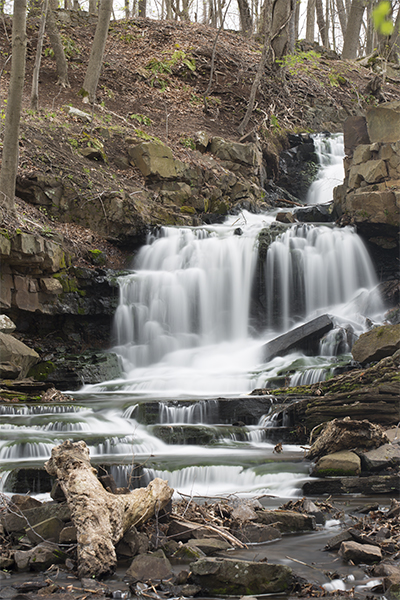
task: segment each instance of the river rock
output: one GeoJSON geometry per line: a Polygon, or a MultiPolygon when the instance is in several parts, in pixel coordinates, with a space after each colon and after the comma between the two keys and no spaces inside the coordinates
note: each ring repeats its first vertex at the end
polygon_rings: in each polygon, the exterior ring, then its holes
{"type": "Polygon", "coordinates": [[[258,511],[257,515],[258,519],[258,522],[268,525],[273,525],[283,533],[306,531],[316,530],[316,523],[314,515],[306,515],[295,511],[283,510],[277,510],[266,510],[258,511]]]}
{"type": "Polygon", "coordinates": [[[210,152],[222,160],[237,163],[242,163],[248,166],[260,166],[262,161],[262,154],[256,143],[242,143],[225,140],[219,137],[213,137],[211,141],[210,152]]]}
{"type": "Polygon", "coordinates": [[[361,457],[363,469],[369,471],[379,471],[396,465],[400,465],[400,444],[396,443],[389,443],[391,444],[386,444],[378,448],[362,454],[361,457]]]}
{"type": "Polygon", "coordinates": [[[14,554],[14,559],[18,571],[26,571],[31,570],[40,571],[44,571],[54,564],[62,564],[67,556],[62,553],[57,545],[47,542],[43,542],[32,549],[27,551],[16,551],[14,554]]]}
{"type": "Polygon", "coordinates": [[[172,569],[169,561],[162,550],[157,551],[152,553],[139,555],[135,557],[127,571],[126,575],[129,580],[134,582],[139,581],[145,582],[148,581],[156,581],[172,578],[172,569]]]}
{"type": "Polygon", "coordinates": [[[361,544],[351,541],[346,541],[341,544],[339,551],[339,555],[346,560],[358,564],[362,563],[369,564],[379,562],[382,558],[382,553],[379,547],[366,544],[361,544]]]}
{"type": "Polygon", "coordinates": [[[340,476],[352,476],[359,475],[361,471],[361,459],[354,452],[342,451],[322,456],[317,462],[312,471],[312,476],[317,477],[340,476]]]}
{"type": "Polygon", "coordinates": [[[329,315],[322,315],[278,337],[265,344],[263,348],[264,358],[265,361],[270,361],[276,356],[281,356],[295,349],[307,351],[311,351],[319,341],[322,336],[333,328],[333,321],[329,315]]]}
{"type": "Polygon", "coordinates": [[[49,503],[45,503],[38,507],[22,511],[22,515],[12,513],[8,513],[1,517],[1,523],[8,533],[23,531],[28,523],[32,527],[41,522],[52,517],[56,517],[65,522],[70,521],[71,517],[70,511],[67,504],[58,504],[50,502],[49,503]]]}
{"type": "Polygon", "coordinates": [[[129,557],[132,557],[138,554],[145,554],[149,549],[149,541],[147,536],[143,533],[137,531],[135,527],[131,527],[124,535],[122,539],[120,540],[116,546],[116,550],[117,554],[129,557]]]}
{"type": "Polygon", "coordinates": [[[201,538],[199,539],[190,539],[187,543],[188,546],[195,547],[201,550],[206,556],[210,556],[222,551],[226,551],[228,549],[232,547],[227,541],[221,539],[215,538],[201,538]]]}
{"type": "Polygon", "coordinates": [[[163,143],[154,141],[150,141],[132,146],[128,149],[129,156],[133,165],[137,166],[145,178],[156,179],[172,179],[176,178],[181,167],[181,162],[174,159],[171,149],[163,143]]]}
{"type": "Polygon", "coordinates": [[[346,530],[341,532],[335,536],[329,539],[325,546],[326,550],[333,551],[338,550],[343,542],[348,541],[353,541],[353,538],[349,530],[346,530]]]}
{"type": "Polygon", "coordinates": [[[0,354],[2,363],[9,363],[17,369],[19,373],[18,377],[22,380],[26,376],[30,368],[38,362],[40,358],[38,353],[19,340],[18,340],[11,335],[0,332],[0,354]]]}
{"type": "Polygon", "coordinates": [[[294,208],[293,215],[297,221],[303,222],[314,223],[322,223],[331,222],[334,220],[332,208],[333,208],[333,203],[328,203],[326,204],[319,204],[307,206],[308,207],[294,208]]]}
{"type": "Polygon", "coordinates": [[[383,428],[366,420],[360,421],[350,419],[347,417],[343,419],[336,419],[326,424],[322,432],[313,444],[307,454],[307,458],[311,460],[329,454],[345,450],[357,448],[375,448],[389,442],[384,432],[383,428]]]}
{"type": "Polygon", "coordinates": [[[64,522],[60,518],[56,517],[51,517],[31,527],[26,528],[26,533],[31,542],[38,543],[43,540],[51,541],[57,543],[59,542],[60,533],[64,526],[64,522]]]}
{"type": "MultiPolygon", "coordinates": [[[[374,361],[378,361],[385,357],[393,355],[400,347],[400,324],[395,325],[387,325],[375,328],[361,335],[352,348],[352,354],[355,360],[363,365],[374,361]]],[[[400,392],[400,383],[399,390],[400,392]]]]}
{"type": "Polygon", "coordinates": [[[333,495],[350,494],[360,494],[368,496],[377,494],[390,495],[388,496],[398,495],[400,491],[400,479],[397,474],[392,476],[346,477],[342,478],[338,477],[333,477],[322,479],[308,480],[303,486],[303,494],[311,496],[333,495]]]}
{"type": "Polygon", "coordinates": [[[221,558],[205,558],[191,564],[192,580],[201,586],[203,594],[212,596],[217,595],[241,595],[278,593],[286,591],[292,583],[292,570],[286,566],[271,564],[263,562],[255,562],[221,558]]]}
{"type": "Polygon", "coordinates": [[[25,495],[15,494],[11,498],[11,506],[14,510],[16,508],[21,511],[22,511],[37,507],[42,506],[42,502],[33,497],[25,495]]]}
{"type": "Polygon", "coordinates": [[[246,544],[261,543],[281,538],[281,531],[276,527],[255,523],[245,523],[245,522],[231,529],[231,532],[241,541],[246,544]]]}

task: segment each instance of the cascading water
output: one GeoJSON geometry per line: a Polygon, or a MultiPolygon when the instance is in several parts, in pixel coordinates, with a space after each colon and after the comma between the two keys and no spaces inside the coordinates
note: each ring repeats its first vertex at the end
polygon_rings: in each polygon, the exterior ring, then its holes
{"type": "MultiPolygon", "coordinates": [[[[6,407],[0,414],[0,467],[9,473],[0,480],[0,489],[14,484],[13,471],[22,466],[41,466],[49,456],[52,446],[66,439],[86,439],[93,460],[108,467],[122,486],[131,480],[134,464],[140,463],[140,479],[145,482],[156,476],[166,477],[177,491],[210,495],[236,492],[242,494],[273,493],[279,496],[294,496],[307,475],[309,467],[301,462],[303,452],[299,447],[285,445],[285,452],[277,459],[270,434],[277,426],[269,412],[273,399],[264,395],[256,412],[245,395],[255,388],[281,385],[319,381],[335,368],[339,360],[348,361],[353,338],[366,329],[366,317],[377,320],[382,307],[372,291],[377,281],[364,246],[351,228],[340,229],[330,225],[291,225],[269,246],[264,265],[258,263],[258,233],[276,223],[274,214],[254,215],[244,211],[240,216],[228,217],[223,225],[192,228],[163,228],[149,237],[148,242],[138,253],[131,274],[120,278],[120,302],[115,318],[115,330],[118,342],[113,350],[120,356],[124,374],[120,379],[85,387],[75,395],[80,406],[6,407]],[[319,356],[306,356],[298,350],[264,363],[262,350],[265,342],[322,313],[330,314],[338,326],[321,340],[319,356]],[[221,396],[237,402],[221,420],[221,396]],[[261,290],[259,275],[266,285],[255,310],[255,292],[261,290]]],[[[333,177],[330,171],[332,160],[344,154],[339,141],[318,136],[315,141],[321,157],[320,182],[333,177]],[[322,152],[323,147],[329,155],[327,162],[322,152]]],[[[320,186],[311,201],[317,203],[329,201],[332,195],[320,186]]]]}
{"type": "Polygon", "coordinates": [[[343,182],[343,134],[338,134],[334,135],[318,134],[313,136],[315,150],[319,160],[320,168],[315,181],[311,184],[307,197],[307,204],[317,204],[329,202],[332,198],[334,188],[343,182]]]}

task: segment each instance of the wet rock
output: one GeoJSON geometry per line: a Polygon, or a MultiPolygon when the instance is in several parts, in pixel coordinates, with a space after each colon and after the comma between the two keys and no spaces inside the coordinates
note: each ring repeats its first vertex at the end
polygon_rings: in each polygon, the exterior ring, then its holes
{"type": "Polygon", "coordinates": [[[381,426],[373,424],[366,420],[360,421],[351,419],[347,417],[343,419],[336,419],[326,424],[322,432],[313,444],[307,454],[307,458],[311,460],[329,454],[345,450],[357,448],[361,449],[376,448],[388,442],[387,438],[381,426]]]}
{"type": "Polygon", "coordinates": [[[335,221],[334,220],[332,208],[332,203],[328,204],[320,204],[299,208],[294,209],[293,215],[297,221],[311,223],[323,223],[335,221]]]}
{"type": "Polygon", "coordinates": [[[144,582],[149,581],[154,581],[172,578],[172,569],[169,561],[162,550],[159,550],[150,554],[143,554],[136,557],[131,564],[126,573],[128,579],[133,582],[140,581],[144,582]]]}
{"type": "Polygon", "coordinates": [[[47,570],[51,565],[63,563],[67,555],[64,555],[55,544],[51,544],[48,542],[43,542],[32,549],[27,551],[16,551],[14,554],[14,558],[18,571],[26,571],[28,570],[43,571],[47,570]]]}
{"type": "Polygon", "coordinates": [[[341,544],[339,551],[339,555],[347,561],[351,561],[356,564],[364,563],[367,564],[378,562],[382,559],[382,553],[379,547],[366,544],[361,544],[351,541],[346,541],[341,544]]]}
{"type": "Polygon", "coordinates": [[[386,444],[378,448],[362,454],[361,457],[363,468],[368,471],[379,471],[393,466],[400,465],[400,444],[386,444]]]}
{"type": "Polygon", "coordinates": [[[302,511],[310,515],[314,516],[317,524],[325,524],[325,517],[323,513],[310,499],[306,498],[305,497],[302,501],[302,511]]]}
{"type": "Polygon", "coordinates": [[[361,471],[361,459],[353,452],[345,451],[341,451],[321,457],[317,462],[312,471],[312,476],[317,477],[342,476],[352,476],[359,475],[361,471]]]}
{"type": "Polygon", "coordinates": [[[201,586],[203,593],[207,595],[231,595],[277,593],[286,591],[290,586],[292,579],[291,569],[282,565],[276,565],[263,562],[255,562],[216,558],[205,558],[191,564],[193,582],[201,586]]]}
{"type": "Polygon", "coordinates": [[[169,526],[168,531],[168,537],[172,537],[176,541],[186,542],[193,537],[200,538],[219,537],[217,533],[213,534],[210,530],[200,524],[189,522],[177,520],[172,520],[169,526]]]}
{"type": "MultiPolygon", "coordinates": [[[[368,332],[362,334],[352,348],[352,353],[355,360],[363,365],[393,355],[400,347],[400,324],[396,325],[388,325],[375,328],[368,332]]],[[[400,391],[400,382],[399,384],[399,393],[400,391]]]]}
{"type": "Polygon", "coordinates": [[[31,508],[35,508],[41,506],[42,502],[33,497],[24,495],[14,494],[11,498],[11,506],[14,510],[16,506],[20,511],[27,510],[31,508]]]}
{"type": "Polygon", "coordinates": [[[190,539],[187,543],[188,546],[194,546],[199,549],[207,556],[211,556],[219,552],[224,551],[232,547],[228,542],[221,539],[213,538],[200,538],[198,539],[190,539]]]}
{"type": "Polygon", "coordinates": [[[9,533],[16,532],[24,530],[28,522],[31,527],[52,517],[56,517],[66,522],[71,520],[71,515],[67,504],[58,504],[49,502],[43,504],[39,507],[22,511],[22,517],[17,514],[9,513],[1,517],[1,522],[5,529],[9,533]]]}
{"type": "Polygon", "coordinates": [[[315,516],[302,514],[294,511],[276,510],[263,510],[257,512],[258,522],[259,522],[265,525],[273,525],[283,533],[316,530],[315,516]]]}
{"type": "Polygon", "coordinates": [[[178,546],[178,547],[172,556],[174,560],[185,562],[189,562],[197,560],[207,555],[196,545],[191,545],[187,544],[182,544],[178,546]]]}
{"type": "Polygon", "coordinates": [[[64,528],[64,522],[60,518],[56,517],[50,517],[50,518],[38,523],[35,525],[26,529],[26,533],[31,542],[38,543],[43,540],[46,540],[58,543],[61,530],[64,528]]]}
{"type": "Polygon", "coordinates": [[[61,530],[59,536],[59,543],[62,544],[72,544],[76,543],[77,539],[77,532],[76,527],[72,525],[68,525],[61,530]]]}
{"type": "Polygon", "coordinates": [[[315,496],[349,494],[363,494],[367,496],[375,494],[384,494],[391,495],[400,493],[400,478],[396,475],[392,476],[349,477],[342,478],[338,477],[334,477],[309,481],[304,484],[302,489],[305,495],[315,496]]]}
{"type": "Polygon", "coordinates": [[[231,531],[239,540],[246,544],[261,543],[281,538],[281,533],[277,526],[276,527],[257,523],[244,523],[232,528],[231,531]]]}
{"type": "Polygon", "coordinates": [[[326,550],[332,551],[339,550],[340,547],[343,542],[348,541],[352,541],[353,539],[352,535],[351,534],[348,530],[341,532],[330,539],[325,546],[326,550]]]}
{"type": "Polygon", "coordinates": [[[303,350],[310,353],[323,335],[333,328],[332,318],[327,315],[322,315],[276,338],[264,345],[263,350],[265,361],[269,361],[276,356],[281,356],[294,349],[303,350]]]}
{"type": "Polygon", "coordinates": [[[138,554],[145,554],[149,549],[149,541],[147,536],[143,533],[138,532],[135,527],[131,527],[124,535],[122,539],[116,546],[116,550],[117,554],[125,556],[132,557],[138,554]]]}

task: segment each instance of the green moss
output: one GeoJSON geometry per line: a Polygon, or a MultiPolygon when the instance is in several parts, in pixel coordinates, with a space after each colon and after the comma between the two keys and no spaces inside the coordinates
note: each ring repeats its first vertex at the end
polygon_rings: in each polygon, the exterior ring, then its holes
{"type": "Polygon", "coordinates": [[[56,368],[53,362],[49,361],[39,363],[31,368],[28,373],[28,377],[33,377],[37,381],[47,381],[48,377],[56,368]]]}
{"type": "Polygon", "coordinates": [[[186,206],[182,206],[180,210],[182,214],[196,214],[196,211],[194,207],[186,206]]]}

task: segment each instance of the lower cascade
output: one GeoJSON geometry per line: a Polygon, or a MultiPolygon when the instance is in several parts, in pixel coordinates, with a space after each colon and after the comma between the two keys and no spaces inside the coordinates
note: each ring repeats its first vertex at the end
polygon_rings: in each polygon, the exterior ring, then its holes
{"type": "MultiPolygon", "coordinates": [[[[351,359],[350,351],[356,336],[367,330],[369,321],[381,322],[384,308],[375,289],[377,281],[369,256],[360,238],[351,227],[338,228],[331,224],[277,224],[275,211],[256,215],[245,211],[229,216],[222,225],[177,228],[163,227],[152,233],[137,255],[131,273],[119,278],[120,300],[115,316],[114,351],[120,358],[124,375],[119,379],[83,387],[72,405],[20,406],[0,406],[0,445],[1,491],[48,493],[52,486],[40,468],[49,457],[52,447],[67,439],[85,439],[93,461],[113,474],[118,485],[143,485],[155,477],[166,478],[177,493],[206,496],[237,493],[241,495],[272,494],[282,497],[296,496],[308,474],[301,447],[287,444],[279,458],[274,452],[277,424],[270,411],[274,403],[273,388],[321,381],[351,359]],[[265,361],[265,344],[324,314],[333,321],[333,328],[321,337],[316,352],[290,350],[265,361]],[[246,394],[258,387],[271,389],[258,405],[246,394]],[[259,252],[261,239],[271,240],[266,252],[259,252]]],[[[320,183],[332,176],[330,155],[337,165],[339,155],[336,144],[321,159],[320,183]]],[[[310,201],[315,204],[331,200],[321,184],[310,201]]],[[[282,421],[280,431],[291,424],[282,421]]]]}

